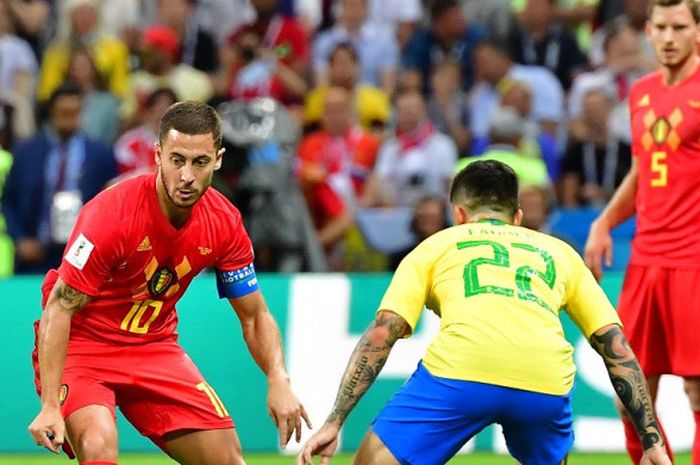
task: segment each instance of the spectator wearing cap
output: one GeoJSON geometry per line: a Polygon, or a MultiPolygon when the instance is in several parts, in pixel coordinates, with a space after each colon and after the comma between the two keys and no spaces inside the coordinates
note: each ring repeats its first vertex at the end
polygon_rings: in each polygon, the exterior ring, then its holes
{"type": "Polygon", "coordinates": [[[399,92],[395,99],[396,128],[392,135],[381,146],[376,166],[367,183],[363,197],[360,199],[362,206],[368,207],[383,206],[413,206],[418,199],[428,194],[440,195],[446,200],[457,157],[457,149],[451,138],[437,130],[427,117],[425,101],[421,93],[413,90],[399,92]]]}
{"type": "Polygon", "coordinates": [[[219,67],[218,44],[209,32],[201,27],[195,14],[197,0],[157,0],[158,18],[175,32],[181,45],[180,50],[180,62],[187,64],[201,71],[213,74],[219,67]]]}
{"type": "Polygon", "coordinates": [[[166,25],[151,25],[143,31],[141,44],[143,58],[142,69],[132,74],[132,93],[123,108],[123,116],[132,119],[143,103],[154,90],[164,87],[172,89],[179,100],[208,101],[213,95],[213,86],[207,74],[183,63],[177,63],[177,57],[179,53],[179,43],[175,32],[166,25]]]}
{"type": "Polygon", "coordinates": [[[2,205],[9,233],[16,245],[16,271],[22,273],[43,273],[59,265],[65,245],[77,216],[79,207],[96,195],[116,174],[115,160],[111,148],[86,136],[80,129],[82,93],[75,85],[68,83],[57,88],[47,102],[48,124],[32,138],[19,142],[14,148],[14,153],[20,153],[21,157],[16,157],[6,181],[2,205]]]}
{"type": "Polygon", "coordinates": [[[429,75],[436,64],[449,58],[462,64],[463,86],[465,91],[470,89],[474,79],[474,71],[472,65],[472,54],[476,45],[486,38],[486,32],[475,24],[467,24],[459,0],[434,0],[430,9],[430,26],[416,31],[403,51],[401,59],[402,76],[400,84],[408,88],[420,88],[427,92],[429,88],[429,75]]]}
{"type": "Polygon", "coordinates": [[[305,130],[309,132],[319,128],[321,123],[324,104],[329,88],[338,87],[346,90],[352,97],[355,115],[360,126],[366,130],[382,131],[390,118],[390,104],[388,96],[380,89],[367,84],[358,83],[359,69],[359,59],[355,48],[349,43],[339,43],[328,57],[328,84],[317,87],[307,94],[304,107],[303,122],[305,130]]]}
{"type": "Polygon", "coordinates": [[[395,87],[399,52],[395,37],[390,30],[377,28],[367,20],[368,0],[340,0],[338,4],[339,9],[337,22],[334,27],[319,34],[314,42],[313,51],[313,65],[316,84],[321,85],[328,83],[328,57],[339,43],[350,42],[355,49],[359,57],[360,70],[359,81],[382,89],[388,95],[392,95],[395,87]]]}
{"type": "Polygon", "coordinates": [[[129,53],[127,46],[119,39],[102,33],[99,27],[100,7],[98,0],[67,0],[64,5],[64,13],[67,17],[65,30],[61,30],[57,39],[52,42],[45,52],[41,66],[37,88],[37,97],[39,101],[45,102],[55,89],[64,81],[67,74],[72,49],[78,47],[90,49],[95,59],[96,67],[104,78],[110,91],[120,98],[124,97],[128,91],[129,53]]]}

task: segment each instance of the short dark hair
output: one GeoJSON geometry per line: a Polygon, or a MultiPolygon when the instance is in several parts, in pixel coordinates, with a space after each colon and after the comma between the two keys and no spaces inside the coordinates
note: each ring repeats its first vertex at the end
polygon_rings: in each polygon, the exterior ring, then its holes
{"type": "Polygon", "coordinates": [[[512,168],[506,164],[495,160],[479,160],[469,164],[456,175],[453,180],[450,195],[450,200],[453,204],[462,205],[471,213],[485,208],[514,217],[519,209],[518,198],[519,188],[517,176],[512,168]]]}
{"type": "Polygon", "coordinates": [[[82,91],[76,84],[71,81],[66,81],[53,91],[43,107],[42,115],[44,118],[50,116],[53,109],[59,99],[66,97],[76,97],[82,99],[82,91]]]}
{"type": "Polygon", "coordinates": [[[700,23],[700,3],[696,0],[651,0],[649,3],[647,13],[647,17],[650,18],[655,7],[669,7],[678,5],[684,3],[687,5],[696,23],[700,23]]]}
{"type": "Polygon", "coordinates": [[[460,4],[458,0],[434,0],[430,8],[430,18],[432,22],[439,19],[449,10],[455,7],[460,7],[460,4]]]}
{"type": "Polygon", "coordinates": [[[328,56],[328,62],[332,63],[335,58],[336,54],[342,51],[346,52],[351,56],[355,63],[359,63],[359,56],[357,51],[355,47],[349,42],[345,41],[337,44],[331,51],[328,56]]]}
{"type": "Polygon", "coordinates": [[[220,117],[214,108],[204,103],[191,101],[178,102],[170,106],[161,119],[159,135],[159,143],[162,144],[168,133],[172,129],[185,134],[196,135],[212,133],[217,150],[221,147],[223,138],[222,125],[220,117]]]}

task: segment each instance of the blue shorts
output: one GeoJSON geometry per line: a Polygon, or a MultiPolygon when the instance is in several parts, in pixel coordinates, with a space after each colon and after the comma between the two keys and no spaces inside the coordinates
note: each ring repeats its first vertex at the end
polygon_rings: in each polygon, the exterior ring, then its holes
{"type": "Polygon", "coordinates": [[[488,425],[496,423],[502,425],[507,446],[511,455],[523,465],[558,465],[568,453],[574,442],[571,393],[564,396],[556,396],[474,382],[433,377],[421,363],[411,377],[392,397],[373,423],[372,429],[402,465],[443,465],[470,439],[488,425]]]}

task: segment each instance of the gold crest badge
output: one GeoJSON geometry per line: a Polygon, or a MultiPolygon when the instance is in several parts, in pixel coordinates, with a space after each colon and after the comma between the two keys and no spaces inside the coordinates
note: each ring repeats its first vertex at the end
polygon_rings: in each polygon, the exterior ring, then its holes
{"type": "Polygon", "coordinates": [[[157,270],[156,271],[151,278],[148,283],[149,292],[154,296],[162,295],[170,286],[175,280],[175,275],[173,271],[166,267],[164,267],[157,270]]]}
{"type": "Polygon", "coordinates": [[[652,135],[654,142],[658,145],[664,144],[669,135],[671,127],[668,121],[664,117],[660,117],[654,124],[651,129],[652,135]]]}

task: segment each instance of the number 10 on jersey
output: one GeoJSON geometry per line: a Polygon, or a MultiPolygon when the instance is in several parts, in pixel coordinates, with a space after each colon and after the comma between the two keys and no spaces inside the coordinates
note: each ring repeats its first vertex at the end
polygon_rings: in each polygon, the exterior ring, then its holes
{"type": "Polygon", "coordinates": [[[163,301],[145,300],[142,301],[135,301],[133,305],[121,323],[120,328],[125,331],[140,334],[144,334],[148,333],[149,327],[158,316],[163,306],[163,301]],[[152,308],[153,310],[150,316],[146,321],[142,323],[145,314],[149,308],[152,308]]]}

